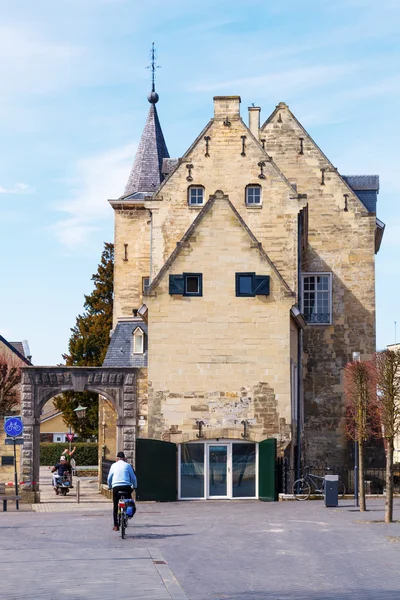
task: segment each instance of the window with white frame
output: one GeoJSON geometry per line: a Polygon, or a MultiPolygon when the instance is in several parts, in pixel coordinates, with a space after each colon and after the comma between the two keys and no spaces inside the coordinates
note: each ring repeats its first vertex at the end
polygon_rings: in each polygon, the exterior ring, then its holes
{"type": "Polygon", "coordinates": [[[144,334],[143,330],[139,327],[137,327],[133,333],[133,353],[136,354],[143,354],[144,352],[144,334]]]}
{"type": "Polygon", "coordinates": [[[203,205],[204,201],[204,188],[201,186],[192,186],[188,188],[188,200],[189,206],[198,206],[203,205]]]}
{"type": "Polygon", "coordinates": [[[308,273],[303,275],[303,311],[304,317],[307,323],[320,325],[331,324],[332,320],[332,277],[331,273],[308,273]]]}
{"type": "Polygon", "coordinates": [[[260,206],[261,204],[261,186],[257,185],[248,185],[246,188],[246,205],[249,206],[260,206]]]}

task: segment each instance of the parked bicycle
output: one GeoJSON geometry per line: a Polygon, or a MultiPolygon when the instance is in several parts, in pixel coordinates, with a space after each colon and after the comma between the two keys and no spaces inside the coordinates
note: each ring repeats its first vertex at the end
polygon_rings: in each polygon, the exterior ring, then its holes
{"type": "MultiPolygon", "coordinates": [[[[305,467],[303,470],[303,476],[294,482],[293,487],[293,494],[296,499],[297,500],[301,501],[309,499],[311,495],[320,494],[324,494],[325,488],[325,481],[324,477],[314,474],[310,472],[310,467],[305,467]]],[[[339,479],[338,484],[338,497],[343,498],[346,492],[345,486],[342,480],[339,479]]]]}

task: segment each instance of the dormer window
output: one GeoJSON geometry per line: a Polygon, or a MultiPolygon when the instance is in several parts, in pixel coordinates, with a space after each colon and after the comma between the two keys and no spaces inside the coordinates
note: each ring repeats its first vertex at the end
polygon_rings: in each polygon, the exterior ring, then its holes
{"type": "Polygon", "coordinates": [[[204,201],[204,188],[201,186],[190,186],[188,189],[188,202],[189,206],[199,206],[203,205],[204,201]]]}
{"type": "Polygon", "coordinates": [[[261,206],[261,186],[259,185],[248,185],[246,188],[246,195],[245,197],[246,205],[251,207],[252,206],[261,206]]]}
{"type": "Polygon", "coordinates": [[[139,327],[138,327],[134,330],[133,335],[133,354],[143,354],[144,352],[144,334],[143,330],[139,327]]]}

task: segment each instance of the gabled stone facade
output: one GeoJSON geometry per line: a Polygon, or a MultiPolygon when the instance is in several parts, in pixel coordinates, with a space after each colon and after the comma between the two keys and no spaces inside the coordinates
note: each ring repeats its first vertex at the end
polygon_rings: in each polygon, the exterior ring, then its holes
{"type": "Polygon", "coordinates": [[[277,438],[279,451],[294,459],[294,447],[301,443],[307,462],[341,464],[347,460],[343,424],[343,369],[355,350],[367,359],[375,349],[374,251],[383,229],[378,230],[376,217],[341,176],[282,102],[261,128],[259,107],[249,108],[249,127],[241,120],[239,96],[214,97],[214,116],[180,160],[169,162],[168,173],[155,193],[110,200],[115,212],[115,284],[114,325],[130,322],[133,332],[139,306],[148,327],[146,334],[148,382],[142,367],[142,384],[137,417],[143,417],[140,435],[179,443],[195,439],[199,421],[203,423],[203,433],[207,439],[239,439],[246,422],[248,439],[258,442],[270,436],[277,438]],[[269,293],[238,296],[237,274],[250,273],[269,278],[269,293]],[[187,274],[201,275],[201,294],[190,295],[171,287],[171,275],[185,280],[187,274]],[[257,191],[260,201],[249,204],[246,200],[249,186],[257,191]],[[200,190],[202,202],[191,204],[191,188],[200,190]],[[303,278],[309,288],[304,304],[303,278]],[[310,291],[315,284],[327,290],[310,291]]]}

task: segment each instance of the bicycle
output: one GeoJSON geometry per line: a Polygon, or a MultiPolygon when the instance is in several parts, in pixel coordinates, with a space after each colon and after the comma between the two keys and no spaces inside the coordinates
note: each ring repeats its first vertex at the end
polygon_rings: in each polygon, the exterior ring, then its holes
{"type": "Polygon", "coordinates": [[[128,524],[128,518],[126,510],[127,506],[127,502],[124,496],[120,494],[118,501],[118,526],[121,532],[121,538],[124,539],[125,537],[125,531],[128,524]]]}
{"type": "Polygon", "coordinates": [[[124,539],[125,537],[125,531],[128,525],[128,520],[133,517],[136,511],[135,502],[131,497],[127,499],[123,496],[124,492],[120,492],[118,502],[118,526],[121,532],[121,538],[124,539]]]}
{"type": "MultiPolygon", "coordinates": [[[[303,476],[294,482],[293,487],[293,494],[296,500],[302,501],[309,499],[311,494],[324,494],[325,480],[323,477],[310,473],[310,467],[305,467],[303,470],[303,476]]],[[[342,480],[339,479],[338,484],[338,495],[339,499],[343,498],[346,492],[345,486],[342,480]]]]}

